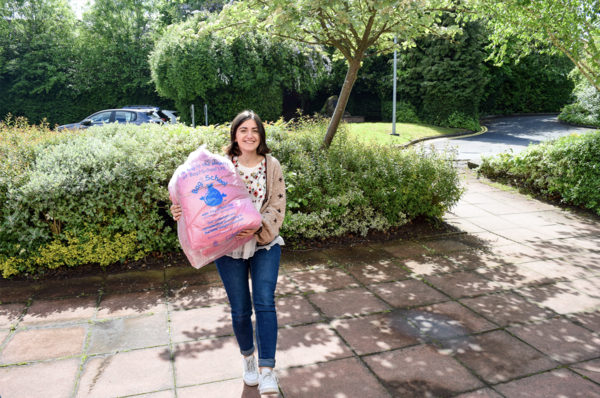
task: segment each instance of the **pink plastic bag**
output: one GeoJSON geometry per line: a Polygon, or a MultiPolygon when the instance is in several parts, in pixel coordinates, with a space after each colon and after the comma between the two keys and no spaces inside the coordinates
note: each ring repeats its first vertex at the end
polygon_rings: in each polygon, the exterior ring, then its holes
{"type": "Polygon", "coordinates": [[[184,253],[195,268],[199,268],[245,244],[252,239],[252,236],[240,240],[234,237],[244,229],[252,229],[260,227],[262,219],[260,213],[255,209],[244,183],[230,160],[225,157],[210,153],[204,146],[191,153],[185,163],[177,168],[168,186],[171,202],[182,206],[182,216],[178,223],[178,237],[184,253]]]}

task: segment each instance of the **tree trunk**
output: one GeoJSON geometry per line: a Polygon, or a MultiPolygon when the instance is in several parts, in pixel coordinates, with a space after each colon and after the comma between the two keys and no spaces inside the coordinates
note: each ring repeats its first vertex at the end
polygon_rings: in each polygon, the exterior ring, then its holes
{"type": "Polygon", "coordinates": [[[357,73],[361,66],[362,57],[358,57],[350,63],[348,71],[334,112],[323,142],[323,147],[328,148],[330,145],[336,133],[346,107],[352,89],[357,77],[357,73]]]}

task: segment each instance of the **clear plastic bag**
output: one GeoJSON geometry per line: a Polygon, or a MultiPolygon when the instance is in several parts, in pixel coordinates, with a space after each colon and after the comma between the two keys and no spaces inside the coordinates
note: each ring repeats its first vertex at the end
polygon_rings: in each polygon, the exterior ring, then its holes
{"type": "Polygon", "coordinates": [[[212,154],[203,146],[191,153],[185,163],[177,168],[168,186],[171,200],[174,204],[182,206],[182,215],[178,223],[178,236],[182,249],[193,266],[199,268],[245,244],[253,238],[252,236],[242,239],[236,239],[236,235],[243,230],[259,228],[262,220],[260,213],[255,209],[244,183],[230,160],[223,156],[212,154]]]}

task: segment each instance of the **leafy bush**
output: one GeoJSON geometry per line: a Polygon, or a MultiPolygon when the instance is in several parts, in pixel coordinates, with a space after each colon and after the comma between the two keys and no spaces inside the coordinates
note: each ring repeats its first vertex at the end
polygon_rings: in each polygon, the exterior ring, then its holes
{"type": "MultiPolygon", "coordinates": [[[[0,271],[5,277],[24,272],[42,272],[46,268],[94,263],[104,266],[117,261],[139,258],[149,253],[179,250],[179,246],[173,222],[167,210],[169,205],[167,184],[175,169],[194,149],[205,143],[210,151],[218,152],[228,141],[228,128],[144,125],[140,126],[112,124],[58,138],[51,134],[28,146],[21,143],[30,139],[27,134],[12,134],[13,145],[2,147],[1,164],[27,147],[29,160],[21,165],[18,173],[4,174],[0,186],[4,203],[0,215],[0,271]]],[[[419,216],[439,217],[458,200],[462,192],[450,155],[363,145],[350,139],[343,128],[328,151],[320,149],[326,126],[325,120],[303,121],[291,127],[279,122],[267,126],[268,143],[283,166],[288,188],[288,203],[286,217],[281,232],[284,237],[321,239],[346,233],[366,234],[371,229],[383,230],[419,216]]],[[[4,128],[0,137],[4,143],[10,129],[4,128]]],[[[39,135],[39,127],[29,127],[32,136],[39,135]]]]}
{"type": "MultiPolygon", "coordinates": [[[[421,122],[417,115],[417,109],[413,105],[408,102],[404,101],[396,101],[396,121],[399,123],[421,123],[421,122]]],[[[391,122],[393,117],[393,101],[382,101],[382,118],[384,122],[391,122]]]]}
{"type": "Polygon", "coordinates": [[[575,134],[539,144],[530,146],[525,150],[518,154],[505,153],[496,157],[484,157],[479,172],[491,178],[510,178],[532,189],[550,197],[559,197],[563,202],[585,207],[600,215],[600,194],[598,188],[600,184],[600,132],[593,132],[580,135],[575,134]]]}
{"type": "Polygon", "coordinates": [[[572,104],[565,106],[558,118],[561,120],[572,123],[596,126],[600,127],[600,92],[586,79],[576,70],[570,75],[577,83],[576,87],[573,93],[577,100],[572,104]]]}

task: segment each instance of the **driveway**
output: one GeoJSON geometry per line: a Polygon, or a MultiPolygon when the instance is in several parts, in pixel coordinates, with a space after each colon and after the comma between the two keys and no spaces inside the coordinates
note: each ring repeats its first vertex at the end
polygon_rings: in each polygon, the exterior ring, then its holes
{"type": "Polygon", "coordinates": [[[546,116],[522,116],[508,117],[486,120],[481,124],[489,129],[486,133],[470,137],[450,139],[438,139],[425,142],[424,145],[434,145],[436,149],[440,150],[448,146],[456,148],[459,160],[481,160],[481,155],[490,156],[512,150],[515,154],[521,151],[531,144],[537,144],[549,139],[553,139],[574,133],[580,134],[595,131],[594,129],[584,128],[567,125],[558,122],[557,116],[548,115],[546,116]]]}

